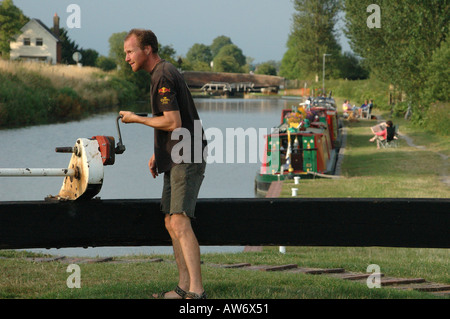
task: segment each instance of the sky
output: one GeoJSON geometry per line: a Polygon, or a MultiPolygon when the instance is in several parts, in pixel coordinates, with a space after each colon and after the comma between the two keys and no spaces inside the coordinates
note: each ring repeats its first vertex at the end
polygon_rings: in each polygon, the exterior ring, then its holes
{"type": "MultiPolygon", "coordinates": [[[[94,49],[102,55],[108,56],[109,50],[108,38],[114,33],[128,31],[133,28],[141,28],[150,29],[157,35],[159,42],[163,45],[171,45],[176,52],[176,56],[185,56],[194,43],[210,45],[215,38],[222,35],[228,36],[243,52],[245,56],[253,58],[255,63],[262,63],[270,60],[281,61],[283,56],[287,49],[286,45],[292,23],[292,16],[294,12],[292,0],[13,0],[13,2],[27,17],[39,19],[50,28],[53,24],[53,17],[56,12],[60,18],[60,27],[67,29],[70,39],[84,49],[94,49]],[[79,29],[73,25],[75,11],[71,10],[70,4],[76,4],[79,8],[79,29]]],[[[346,49],[345,38],[340,44],[346,49]]]]}

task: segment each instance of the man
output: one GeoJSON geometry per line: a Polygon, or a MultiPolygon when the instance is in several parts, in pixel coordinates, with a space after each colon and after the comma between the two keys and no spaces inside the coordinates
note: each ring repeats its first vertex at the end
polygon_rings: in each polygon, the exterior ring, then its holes
{"type": "Polygon", "coordinates": [[[365,110],[368,106],[368,100],[365,100],[364,102],[359,109],[359,114],[360,118],[362,116],[362,112],[365,111],[365,110]]]}
{"type": "MultiPolygon", "coordinates": [[[[153,178],[164,172],[164,183],[161,204],[161,209],[165,216],[165,225],[171,237],[176,261],[179,273],[179,280],[178,285],[174,290],[154,296],[168,299],[191,298],[206,298],[202,282],[200,262],[200,251],[198,242],[191,226],[191,220],[194,216],[195,205],[204,174],[206,164],[202,154],[206,147],[206,142],[203,138],[203,129],[199,129],[200,123],[198,114],[190,92],[182,76],[173,65],[160,58],[158,51],[158,39],[151,30],[132,29],[124,40],[124,49],[126,56],[126,62],[130,64],[133,71],[145,70],[151,74],[151,100],[153,117],[141,117],[129,111],[121,111],[122,122],[143,124],[155,128],[155,148],[153,156],[149,159],[149,168],[153,178]],[[189,131],[191,148],[185,147],[181,156],[172,152],[175,145],[180,142],[172,138],[172,133],[180,130],[189,131]],[[200,146],[201,150],[195,149],[195,145],[200,146]]],[[[190,142],[185,140],[183,134],[183,143],[190,142]]]]}

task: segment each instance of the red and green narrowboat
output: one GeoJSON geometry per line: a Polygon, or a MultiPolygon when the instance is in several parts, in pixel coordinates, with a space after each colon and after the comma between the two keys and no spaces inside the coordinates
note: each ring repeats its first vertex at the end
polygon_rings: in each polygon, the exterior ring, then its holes
{"type": "Polygon", "coordinates": [[[262,164],[255,178],[255,193],[258,197],[265,196],[272,182],[288,179],[298,176],[302,179],[334,174],[339,147],[339,121],[336,109],[330,106],[309,106],[302,103],[298,108],[284,109],[281,116],[281,123],[266,138],[262,164]]]}

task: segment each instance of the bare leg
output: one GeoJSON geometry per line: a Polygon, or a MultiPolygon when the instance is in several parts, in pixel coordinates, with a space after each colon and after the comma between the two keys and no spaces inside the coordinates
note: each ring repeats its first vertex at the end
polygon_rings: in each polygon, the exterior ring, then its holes
{"type": "Polygon", "coordinates": [[[202,281],[200,261],[200,250],[198,242],[191,226],[190,218],[182,214],[173,214],[170,218],[170,232],[173,233],[175,240],[178,241],[179,247],[181,251],[182,258],[178,257],[177,263],[180,271],[180,285],[181,283],[181,278],[183,281],[189,278],[189,289],[188,291],[200,294],[204,292],[202,281]],[[187,269],[187,275],[185,274],[187,269]]]}
{"type": "MultiPolygon", "coordinates": [[[[165,225],[167,229],[172,240],[174,255],[178,270],[179,275],[179,279],[178,286],[183,290],[187,292],[189,291],[190,283],[189,273],[184,258],[180,243],[176,237],[171,227],[171,217],[168,213],[165,216],[165,225]]],[[[181,299],[181,296],[173,290],[164,294],[164,298],[169,299],[181,299]]],[[[154,296],[155,298],[159,295],[155,294],[154,296]]]]}

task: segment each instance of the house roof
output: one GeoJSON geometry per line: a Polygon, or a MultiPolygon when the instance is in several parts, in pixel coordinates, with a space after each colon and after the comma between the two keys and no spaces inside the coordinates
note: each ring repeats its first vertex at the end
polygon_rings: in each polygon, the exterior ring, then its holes
{"type": "Polygon", "coordinates": [[[55,35],[41,20],[33,18],[34,19],[29,19],[31,20],[21,28],[22,31],[33,21],[37,23],[39,25],[52,36],[55,40],[55,41],[59,42],[60,40],[59,38],[55,36],[55,35]]]}

